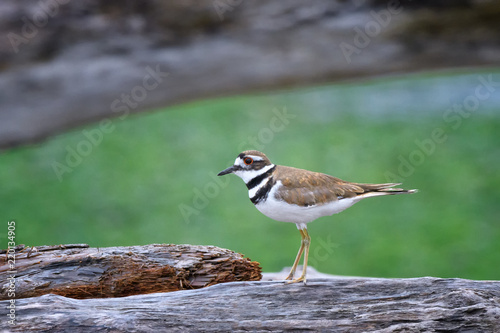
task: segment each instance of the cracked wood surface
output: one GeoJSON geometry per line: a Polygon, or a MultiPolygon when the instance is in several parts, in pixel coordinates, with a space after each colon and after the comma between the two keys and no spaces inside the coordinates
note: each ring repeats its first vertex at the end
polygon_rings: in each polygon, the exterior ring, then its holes
{"type": "MultiPolygon", "coordinates": [[[[17,323],[8,328],[14,332],[34,330],[46,331],[99,332],[150,332],[157,331],[180,332],[266,332],[271,331],[318,332],[500,332],[500,281],[476,281],[457,279],[422,278],[404,279],[354,278],[335,279],[311,279],[307,285],[276,282],[236,282],[220,284],[202,289],[140,295],[121,298],[89,299],[78,300],[51,294],[33,298],[16,300],[17,323]]],[[[4,318],[8,301],[1,301],[0,314],[4,318]]]]}

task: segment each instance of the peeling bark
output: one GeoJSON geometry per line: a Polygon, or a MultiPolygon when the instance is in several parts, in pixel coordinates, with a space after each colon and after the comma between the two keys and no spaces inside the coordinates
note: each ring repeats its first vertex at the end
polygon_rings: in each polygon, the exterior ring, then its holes
{"type": "MultiPolygon", "coordinates": [[[[223,282],[261,280],[259,263],[253,262],[239,254],[232,251],[212,246],[176,245],[157,244],[141,246],[98,248],[91,248],[85,244],[72,244],[56,246],[42,246],[34,249],[17,246],[15,255],[16,298],[39,296],[50,293],[79,299],[90,298],[116,297],[199,288],[223,282]]],[[[6,249],[0,253],[0,280],[2,284],[0,299],[8,299],[8,278],[10,269],[6,249]]]]}

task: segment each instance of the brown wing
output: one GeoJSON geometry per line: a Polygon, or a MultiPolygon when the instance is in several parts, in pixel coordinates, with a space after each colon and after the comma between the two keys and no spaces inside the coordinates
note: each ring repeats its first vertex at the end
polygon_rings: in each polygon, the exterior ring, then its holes
{"type": "Polygon", "coordinates": [[[276,198],[292,204],[303,206],[310,206],[322,204],[329,201],[338,200],[338,196],[345,197],[352,197],[364,192],[363,188],[356,184],[343,181],[341,179],[328,175],[295,168],[279,166],[276,171],[277,179],[281,179],[283,186],[276,194],[276,198]]]}
{"type": "Polygon", "coordinates": [[[328,202],[357,196],[367,192],[389,192],[386,194],[394,194],[401,193],[402,189],[395,189],[389,188],[398,184],[394,183],[376,184],[367,184],[347,182],[335,177],[325,174],[289,167],[279,166],[276,170],[276,177],[282,181],[283,187],[275,193],[277,199],[283,200],[291,204],[306,206],[320,205],[328,202]]]}

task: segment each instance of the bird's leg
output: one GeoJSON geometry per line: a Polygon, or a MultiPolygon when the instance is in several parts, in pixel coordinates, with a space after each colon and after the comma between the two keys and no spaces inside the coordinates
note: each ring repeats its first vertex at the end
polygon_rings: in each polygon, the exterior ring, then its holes
{"type": "MultiPolygon", "coordinates": [[[[303,251],[305,250],[303,268],[301,276],[297,279],[292,280],[287,283],[290,283],[303,282],[305,285],[306,281],[306,274],[308,258],[309,250],[310,243],[311,239],[307,231],[307,229],[303,228],[305,229],[299,229],[302,238],[301,243],[301,247],[299,251],[299,253],[293,266],[289,276],[293,277],[294,273],[303,251]]],[[[288,281],[288,276],[287,279],[288,281]]]]}
{"type": "Polygon", "coordinates": [[[291,270],[289,274],[285,279],[286,280],[292,280],[294,276],[295,272],[301,257],[304,249],[304,238],[302,230],[298,229],[301,234],[301,245],[297,254],[296,258],[294,262],[291,270]]]}
{"type": "Polygon", "coordinates": [[[299,278],[292,281],[290,282],[298,282],[302,281],[305,285],[306,283],[306,273],[308,261],[309,248],[310,246],[311,239],[307,231],[307,229],[302,229],[303,235],[303,241],[305,248],[304,258],[302,274],[299,278]]]}

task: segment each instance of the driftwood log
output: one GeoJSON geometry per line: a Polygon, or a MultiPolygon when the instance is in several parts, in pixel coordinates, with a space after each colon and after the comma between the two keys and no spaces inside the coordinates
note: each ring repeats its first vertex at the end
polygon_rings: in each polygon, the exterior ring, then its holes
{"type": "Polygon", "coordinates": [[[240,254],[232,251],[212,246],[177,245],[155,244],[143,246],[92,248],[85,244],[71,244],[73,245],[45,246],[34,248],[25,248],[21,245],[15,249],[15,256],[7,254],[7,250],[0,251],[0,278],[1,284],[0,299],[5,300],[9,299],[10,276],[15,275],[15,298],[21,298],[52,294],[80,299],[87,298],[119,297],[124,296],[199,288],[223,282],[261,280],[259,263],[251,261],[240,254]],[[8,261],[15,257],[15,263],[8,261]]]}
{"type": "MultiPolygon", "coordinates": [[[[14,332],[38,331],[49,332],[245,332],[293,331],[300,332],[500,332],[500,282],[453,279],[420,278],[410,279],[372,279],[353,278],[349,279],[312,279],[306,284],[285,284],[281,282],[236,282],[221,284],[201,289],[114,298],[77,300],[52,294],[17,300],[15,304],[16,321],[8,329],[14,332]]],[[[0,301],[0,317],[5,319],[10,301],[0,301]]]]}

